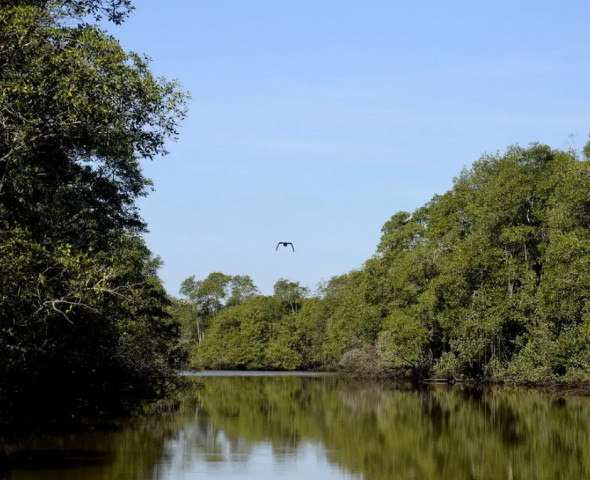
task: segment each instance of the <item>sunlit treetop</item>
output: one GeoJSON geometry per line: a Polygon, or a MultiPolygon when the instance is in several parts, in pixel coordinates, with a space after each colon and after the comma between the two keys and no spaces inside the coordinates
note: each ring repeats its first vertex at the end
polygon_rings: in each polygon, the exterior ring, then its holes
{"type": "Polygon", "coordinates": [[[43,9],[48,9],[60,11],[65,17],[76,17],[81,18],[90,16],[99,21],[106,18],[107,20],[120,25],[128,16],[134,8],[132,4],[131,0],[0,0],[0,7],[4,8],[14,6],[34,6],[43,9]]]}

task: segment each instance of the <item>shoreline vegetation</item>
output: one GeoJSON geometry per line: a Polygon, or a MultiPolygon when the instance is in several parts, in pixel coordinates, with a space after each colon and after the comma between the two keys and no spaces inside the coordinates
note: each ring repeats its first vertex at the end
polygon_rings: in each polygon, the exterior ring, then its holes
{"type": "Polygon", "coordinates": [[[572,388],[587,388],[590,378],[590,143],[581,152],[556,150],[538,143],[527,148],[512,146],[503,154],[485,155],[456,178],[452,189],[413,212],[397,212],[385,223],[376,252],[360,269],[333,278],[318,287],[313,295],[298,283],[280,278],[271,296],[259,295],[251,278],[214,272],[202,280],[187,278],[180,291],[184,298],[174,300],[171,313],[181,325],[181,344],[189,356],[189,369],[297,370],[336,369],[358,377],[389,378],[419,382],[426,380],[572,388]]]}
{"type": "MultiPolygon", "coordinates": [[[[469,380],[470,379],[427,378],[419,380],[410,380],[391,377],[381,377],[361,376],[357,374],[336,369],[334,370],[310,371],[226,370],[222,371],[209,370],[193,371],[182,371],[180,375],[192,378],[198,382],[199,377],[231,377],[236,376],[240,377],[281,376],[285,374],[288,376],[337,377],[351,383],[366,382],[384,384],[403,389],[409,388],[418,390],[436,388],[467,388],[475,390],[499,388],[503,390],[518,389],[530,390],[549,395],[586,397],[590,397],[590,382],[569,382],[565,381],[528,383],[513,383],[469,380]]],[[[179,389],[179,393],[188,388],[192,388],[188,384],[179,389]]],[[[200,389],[201,384],[197,383],[200,389]]]]}
{"type": "Polygon", "coordinates": [[[354,381],[370,381],[385,382],[400,385],[410,385],[418,388],[432,386],[465,386],[473,388],[521,388],[532,389],[547,393],[570,394],[585,396],[590,396],[590,382],[573,382],[565,380],[560,380],[536,382],[508,382],[485,380],[438,378],[434,377],[419,379],[407,379],[391,376],[382,376],[360,375],[356,372],[347,371],[334,367],[333,369],[315,370],[183,370],[178,373],[184,377],[229,377],[236,376],[240,377],[277,376],[337,376],[344,379],[354,381]]]}
{"type": "Polygon", "coordinates": [[[433,377],[443,381],[535,385],[590,386],[590,142],[581,152],[556,150],[542,144],[509,147],[504,154],[486,155],[456,177],[453,188],[413,212],[396,212],[384,225],[376,253],[358,269],[326,281],[314,292],[294,281],[278,279],[272,296],[261,295],[250,276],[214,272],[201,281],[192,276],[183,282],[179,299],[168,296],[157,274],[161,261],[149,251],[142,236],[147,229],[138,212],[137,199],[148,194],[153,183],[142,174],[141,161],[166,154],[166,142],[176,138],[178,124],[185,118],[188,95],[176,82],[152,76],[145,56],[125,51],[116,39],[100,28],[100,21],[122,23],[133,9],[131,0],[9,0],[0,2],[0,342],[0,416],[9,417],[18,412],[56,418],[75,411],[102,415],[131,409],[133,402],[161,398],[178,389],[179,369],[308,370],[337,369],[359,377],[419,381],[433,377]]]}

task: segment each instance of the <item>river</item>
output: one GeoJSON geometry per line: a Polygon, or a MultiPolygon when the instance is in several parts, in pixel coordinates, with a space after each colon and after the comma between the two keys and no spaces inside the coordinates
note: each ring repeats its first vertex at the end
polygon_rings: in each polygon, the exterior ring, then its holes
{"type": "Polygon", "coordinates": [[[63,428],[56,432],[0,439],[0,478],[14,480],[194,480],[198,479],[315,480],[357,479],[372,480],[410,479],[590,479],[590,398],[544,393],[535,390],[502,388],[478,389],[463,387],[404,388],[385,382],[359,382],[323,375],[230,374],[226,373],[190,377],[193,387],[184,392],[175,410],[136,419],[104,421],[74,429],[63,428]]]}

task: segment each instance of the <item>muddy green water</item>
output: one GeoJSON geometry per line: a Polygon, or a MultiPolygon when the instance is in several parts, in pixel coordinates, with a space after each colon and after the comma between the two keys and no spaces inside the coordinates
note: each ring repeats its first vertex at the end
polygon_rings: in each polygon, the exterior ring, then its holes
{"type": "Polygon", "coordinates": [[[199,479],[313,480],[350,479],[380,480],[401,479],[590,479],[590,399],[576,396],[552,395],[524,389],[498,389],[476,390],[458,387],[435,387],[427,389],[401,389],[385,383],[358,383],[331,376],[226,376],[192,377],[203,386],[185,392],[177,412],[147,418],[98,424],[88,431],[0,439],[0,478],[13,480],[144,479],[178,480],[199,479]]]}

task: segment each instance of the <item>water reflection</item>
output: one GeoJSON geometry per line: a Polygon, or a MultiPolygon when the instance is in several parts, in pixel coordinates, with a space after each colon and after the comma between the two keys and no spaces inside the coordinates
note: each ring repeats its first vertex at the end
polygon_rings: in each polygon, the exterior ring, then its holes
{"type": "Polygon", "coordinates": [[[252,478],[257,479],[351,479],[380,480],[400,478],[421,479],[555,479],[590,478],[590,399],[542,394],[534,391],[502,389],[476,390],[465,388],[400,389],[388,384],[350,382],[336,377],[208,377],[195,379],[203,386],[186,392],[175,414],[128,422],[102,425],[98,430],[6,441],[0,447],[0,479],[132,479],[151,480],[252,478]]]}

